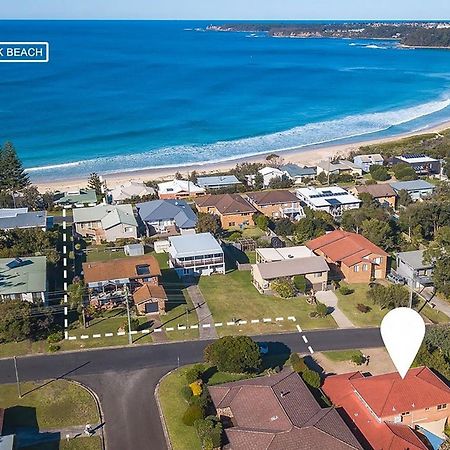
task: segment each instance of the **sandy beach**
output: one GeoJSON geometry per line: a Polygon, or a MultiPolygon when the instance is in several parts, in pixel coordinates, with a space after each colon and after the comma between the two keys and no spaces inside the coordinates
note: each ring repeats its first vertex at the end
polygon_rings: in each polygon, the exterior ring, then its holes
{"type": "MultiPolygon", "coordinates": [[[[250,162],[264,162],[267,155],[275,152],[271,151],[254,156],[210,163],[208,162],[189,165],[131,171],[102,175],[109,189],[131,180],[138,181],[148,181],[152,180],[159,181],[173,178],[176,171],[185,176],[190,172],[195,171],[199,174],[212,174],[225,171],[235,167],[237,163],[250,162]]],[[[339,144],[333,145],[304,147],[285,150],[281,149],[274,153],[283,157],[286,163],[293,163],[301,165],[316,165],[319,161],[338,156],[345,156],[352,151],[358,149],[363,146],[394,141],[403,138],[425,134],[436,133],[450,128],[450,121],[416,132],[407,133],[391,137],[357,142],[349,144],[339,144]]],[[[87,183],[87,178],[77,179],[55,180],[44,182],[38,182],[34,183],[38,188],[40,192],[51,191],[66,191],[85,187],[87,183]]]]}

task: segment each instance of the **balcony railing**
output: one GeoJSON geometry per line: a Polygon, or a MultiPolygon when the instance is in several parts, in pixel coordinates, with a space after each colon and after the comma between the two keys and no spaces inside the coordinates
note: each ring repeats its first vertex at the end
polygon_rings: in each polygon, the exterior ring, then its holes
{"type": "Polygon", "coordinates": [[[171,258],[170,259],[171,262],[173,267],[180,267],[187,268],[197,266],[213,265],[218,264],[223,264],[224,262],[224,258],[220,257],[221,258],[208,258],[192,260],[185,261],[181,261],[177,259],[171,258]]]}

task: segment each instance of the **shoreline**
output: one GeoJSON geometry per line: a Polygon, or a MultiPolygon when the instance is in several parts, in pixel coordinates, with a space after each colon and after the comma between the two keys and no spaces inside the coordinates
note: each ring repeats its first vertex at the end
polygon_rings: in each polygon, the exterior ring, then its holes
{"type": "MultiPolygon", "coordinates": [[[[420,131],[403,133],[395,136],[366,140],[344,144],[319,144],[288,149],[273,150],[253,156],[241,157],[223,161],[209,162],[208,161],[179,166],[157,167],[150,169],[140,169],[124,171],[111,174],[100,174],[106,182],[109,189],[129,181],[161,181],[173,178],[178,171],[185,177],[189,172],[196,171],[199,175],[208,174],[213,175],[218,172],[227,171],[244,162],[265,162],[267,155],[275,153],[283,158],[286,163],[292,163],[302,165],[314,165],[322,160],[339,156],[346,156],[352,151],[357,150],[362,146],[367,146],[395,141],[410,137],[424,135],[432,133],[437,133],[450,128],[450,120],[420,131]]],[[[33,182],[40,192],[60,190],[65,191],[86,187],[88,176],[84,178],[63,179],[44,182],[40,181],[33,182]]]]}

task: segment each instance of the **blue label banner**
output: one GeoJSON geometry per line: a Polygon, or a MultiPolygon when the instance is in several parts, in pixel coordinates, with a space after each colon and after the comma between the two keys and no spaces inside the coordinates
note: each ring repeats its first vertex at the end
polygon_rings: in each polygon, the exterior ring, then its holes
{"type": "Polygon", "coordinates": [[[49,46],[48,42],[0,42],[0,63],[44,63],[49,61],[49,46]]]}

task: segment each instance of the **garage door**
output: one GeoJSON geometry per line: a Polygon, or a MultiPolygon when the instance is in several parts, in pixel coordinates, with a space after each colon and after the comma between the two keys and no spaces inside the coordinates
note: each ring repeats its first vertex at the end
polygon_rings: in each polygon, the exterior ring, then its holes
{"type": "Polygon", "coordinates": [[[148,314],[153,313],[157,313],[158,311],[158,303],[156,302],[150,302],[152,303],[147,303],[145,306],[145,312],[148,314]]]}

